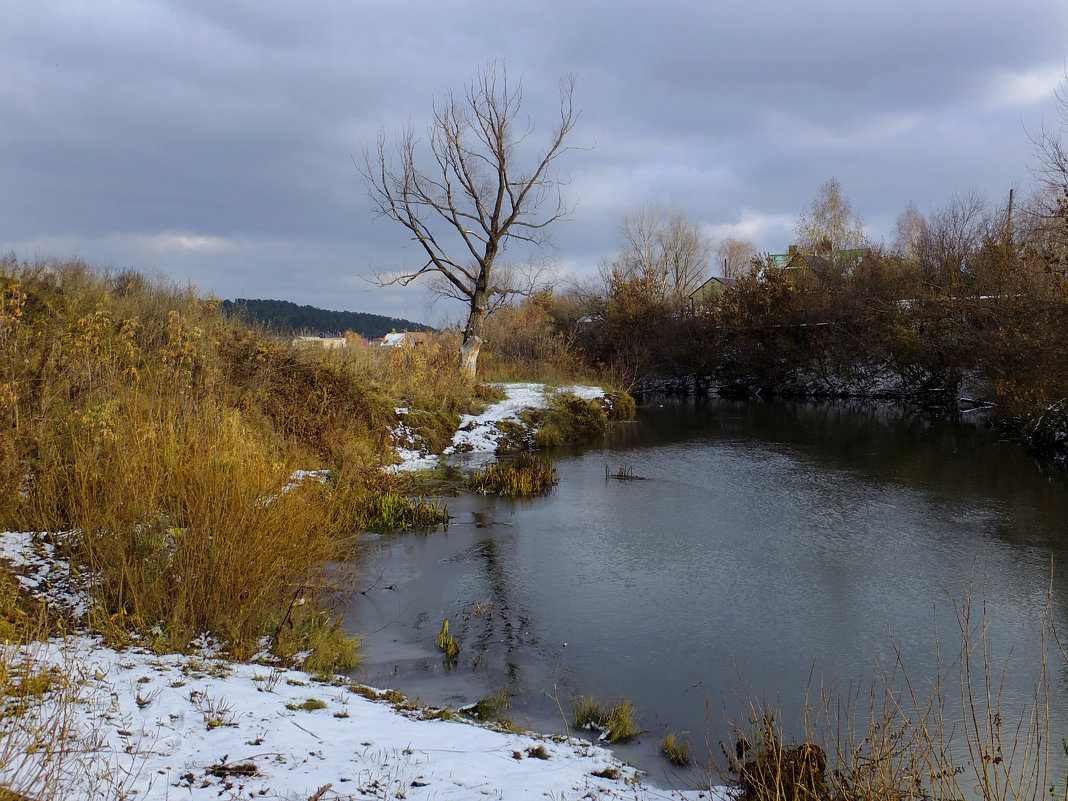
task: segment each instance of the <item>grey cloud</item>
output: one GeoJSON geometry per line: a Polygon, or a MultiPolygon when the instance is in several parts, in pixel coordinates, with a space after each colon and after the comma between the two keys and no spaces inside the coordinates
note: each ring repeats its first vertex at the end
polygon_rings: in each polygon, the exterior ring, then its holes
{"type": "Polygon", "coordinates": [[[778,250],[790,243],[782,221],[795,217],[825,179],[835,174],[874,234],[883,235],[910,199],[925,211],[973,185],[994,195],[1026,180],[1031,151],[1025,133],[1053,115],[1052,87],[1043,100],[1043,83],[1064,74],[1068,7],[1057,0],[1030,0],[1010,6],[952,0],[936,3],[748,2],[551,2],[511,5],[474,0],[453,3],[317,0],[299,4],[277,0],[103,0],[97,3],[12,1],[0,13],[0,246],[74,253],[103,263],[159,269],[227,296],[280,296],[321,305],[420,314],[426,300],[414,289],[367,293],[354,289],[373,268],[391,269],[418,259],[398,229],[374,220],[352,159],[384,129],[422,128],[445,90],[461,91],[479,66],[498,58],[523,82],[528,110],[540,126],[551,123],[559,77],[576,72],[582,117],[574,142],[595,147],[569,154],[562,166],[572,179],[565,192],[578,204],[573,220],[558,227],[549,257],[587,274],[614,249],[621,211],[651,200],[676,207],[712,230],[751,230],[760,248],[778,250]]]}

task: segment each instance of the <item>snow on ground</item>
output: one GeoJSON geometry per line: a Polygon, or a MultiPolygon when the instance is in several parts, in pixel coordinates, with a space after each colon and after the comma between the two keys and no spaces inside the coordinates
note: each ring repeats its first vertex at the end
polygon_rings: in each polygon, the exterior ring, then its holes
{"type": "Polygon", "coordinates": [[[51,534],[27,532],[0,532],[0,558],[12,566],[16,579],[23,590],[42,599],[51,606],[65,610],[73,621],[81,621],[89,610],[88,599],[88,587],[93,577],[84,573],[72,572],[69,563],[57,557],[55,543],[63,539],[67,533],[51,534]]]}
{"type": "Polygon", "coordinates": [[[404,421],[404,416],[409,412],[407,408],[399,407],[395,409],[400,421],[391,431],[391,437],[394,444],[394,451],[400,463],[385,467],[386,471],[395,473],[431,470],[437,467],[441,459],[436,455],[428,453],[423,439],[410,428],[404,421]]]}
{"type": "Polygon", "coordinates": [[[117,652],[81,635],[41,646],[34,658],[61,666],[79,678],[81,702],[71,705],[82,744],[89,745],[66,778],[65,798],[88,798],[106,788],[106,796],[145,799],[358,799],[362,798],[435,799],[709,799],[709,791],[676,792],[644,787],[633,769],[618,762],[610,752],[582,741],[503,733],[465,722],[428,719],[426,709],[400,713],[387,703],[363,697],[376,692],[337,678],[334,683],[317,681],[302,672],[186,655],[161,656],[132,650],[117,652]]]}
{"type": "Polygon", "coordinates": [[[519,413],[526,409],[546,406],[553,392],[568,392],[588,400],[605,396],[604,390],[598,387],[578,386],[551,388],[539,383],[514,383],[495,385],[508,395],[505,399],[493,404],[479,415],[463,415],[459,429],[453,437],[452,445],[443,450],[446,455],[458,452],[495,452],[498,442],[502,435],[496,424],[503,422],[520,420],[519,413]]]}
{"type": "MultiPolygon", "coordinates": [[[[444,449],[444,455],[466,453],[494,454],[503,434],[497,425],[503,422],[520,422],[519,413],[527,409],[545,407],[554,392],[567,392],[588,400],[605,396],[603,388],[586,386],[552,387],[539,383],[501,383],[493,385],[507,394],[505,399],[491,405],[479,415],[462,415],[459,429],[453,437],[452,444],[444,449]]],[[[419,449],[420,441],[402,421],[393,431],[396,453],[401,462],[387,469],[398,472],[432,469],[440,463],[440,458],[419,449]]],[[[402,418],[407,411],[398,407],[397,412],[402,418]]]]}

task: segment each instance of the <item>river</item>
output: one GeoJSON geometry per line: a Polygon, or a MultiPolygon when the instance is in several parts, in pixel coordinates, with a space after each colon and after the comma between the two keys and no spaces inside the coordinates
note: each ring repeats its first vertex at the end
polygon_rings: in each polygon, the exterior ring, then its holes
{"type": "MultiPolygon", "coordinates": [[[[1068,482],[1063,472],[1041,464],[988,431],[890,404],[678,400],[660,397],[640,407],[637,422],[616,425],[602,442],[558,453],[559,486],[549,497],[523,501],[468,495],[447,499],[454,518],[446,532],[366,535],[367,573],[346,614],[346,626],[365,637],[366,662],[358,675],[370,684],[398,688],[428,704],[462,706],[507,685],[515,723],[544,731],[563,731],[569,698],[582,694],[632,700],[647,734],[620,754],[670,784],[689,781],[656,755],[656,744],[667,730],[685,732],[699,754],[726,731],[725,717],[744,723],[749,702],[769,699],[788,733],[799,731],[807,691],[811,701],[821,685],[864,691],[879,664],[889,672],[899,657],[915,685],[950,670],[960,647],[959,605],[972,593],[978,625],[984,604],[990,624],[990,658],[997,671],[1009,664],[1002,709],[1007,715],[1031,698],[1042,652],[1040,634],[1047,597],[1061,622],[1068,607],[1068,583],[1058,565],[1068,564],[1068,482]],[[443,660],[434,642],[445,617],[462,648],[454,665],[443,660]],[[606,479],[606,470],[633,474],[634,480],[606,479]]],[[[1068,667],[1060,655],[1050,661],[1055,742],[1068,733],[1068,667]]]]}

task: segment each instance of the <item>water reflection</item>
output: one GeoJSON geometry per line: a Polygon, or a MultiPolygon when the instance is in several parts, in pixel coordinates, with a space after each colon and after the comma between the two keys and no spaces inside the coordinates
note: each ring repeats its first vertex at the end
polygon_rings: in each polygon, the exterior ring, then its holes
{"type": "MultiPolygon", "coordinates": [[[[449,501],[456,519],[447,534],[386,539],[375,564],[395,591],[357,598],[346,619],[355,631],[380,632],[368,638],[368,681],[397,685],[430,702],[459,704],[509,684],[516,718],[542,729],[562,729],[559,713],[545,691],[631,698],[641,711],[643,725],[658,734],[667,728],[689,731],[699,743],[706,727],[705,700],[738,713],[738,693],[781,697],[786,718],[796,724],[810,680],[866,685],[876,660],[890,664],[898,651],[917,678],[934,674],[937,628],[955,650],[953,601],[979,586],[994,620],[992,657],[999,666],[1014,647],[1009,697],[1028,698],[1039,659],[1039,626],[1049,587],[1050,565],[1064,560],[1068,497],[1063,474],[1041,469],[1022,451],[972,427],[943,421],[892,405],[663,401],[642,408],[639,423],[617,426],[598,447],[566,451],[558,463],[562,483],[551,497],[521,504],[471,496],[449,501]],[[464,647],[456,669],[446,672],[432,642],[443,617],[451,617],[464,647]],[[605,480],[605,465],[613,472],[624,465],[644,481],[605,480]]],[[[1053,707],[1068,718],[1068,686],[1058,665],[1053,707]]],[[[1058,574],[1052,586],[1054,609],[1065,619],[1068,589],[1058,574]]],[[[656,767],[647,737],[646,752],[627,757],[656,767]]]]}

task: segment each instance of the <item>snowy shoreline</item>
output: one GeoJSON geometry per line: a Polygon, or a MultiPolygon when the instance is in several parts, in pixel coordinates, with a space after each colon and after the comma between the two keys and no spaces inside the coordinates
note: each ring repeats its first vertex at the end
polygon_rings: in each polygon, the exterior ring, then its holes
{"type": "MultiPolygon", "coordinates": [[[[65,798],[124,797],[144,799],[326,799],[373,798],[440,799],[672,799],[728,799],[726,789],[672,790],[645,786],[639,773],[605,749],[576,738],[500,732],[445,711],[412,707],[397,693],[370,689],[340,675],[326,680],[269,664],[237,663],[216,656],[209,637],[201,640],[198,654],[160,655],[136,646],[119,652],[84,633],[57,640],[3,648],[6,664],[33,664],[34,672],[53,666],[72,681],[67,690],[52,692],[18,721],[7,745],[25,751],[0,770],[0,784],[45,774],[47,764],[62,766],[60,782],[65,798]],[[36,745],[35,725],[45,736],[59,719],[70,732],[62,741],[68,758],[36,745]]],[[[8,532],[0,534],[0,558],[10,564],[24,591],[80,615],[87,607],[86,581],[53,553],[57,535],[8,532]]],[[[500,436],[499,421],[518,420],[519,411],[545,404],[549,392],[540,384],[501,385],[509,397],[478,415],[465,417],[449,451],[494,453],[500,436]]],[[[428,469],[440,459],[413,449],[403,454],[400,469],[428,469]]],[[[598,387],[566,387],[567,391],[588,399],[604,396],[598,387]]],[[[32,791],[33,785],[13,783],[12,788],[32,791]]]]}
{"type": "Polygon", "coordinates": [[[427,453],[426,448],[402,421],[408,410],[400,407],[396,410],[401,421],[392,432],[399,463],[386,468],[391,472],[410,472],[433,469],[439,466],[443,459],[461,453],[472,453],[488,457],[495,453],[500,439],[504,436],[498,425],[502,423],[520,422],[520,413],[525,410],[545,406],[553,393],[569,393],[588,401],[607,396],[603,388],[590,386],[551,387],[541,383],[501,383],[492,385],[505,392],[506,398],[490,405],[479,415],[463,415],[450,445],[444,449],[442,456],[427,453]]]}
{"type": "MultiPolygon", "coordinates": [[[[433,719],[434,710],[410,709],[366,697],[388,695],[338,677],[324,682],[301,671],[227,661],[208,655],[159,655],[137,649],[117,651],[86,635],[26,647],[23,653],[41,666],[54,665],[75,681],[78,700],[65,705],[78,757],[64,771],[65,798],[90,798],[103,789],[108,797],[217,799],[290,798],[524,799],[563,798],[626,799],[710,799],[709,791],[672,791],[643,786],[636,770],[621,763],[611,752],[581,740],[505,733],[461,720],[433,719]]],[[[45,724],[58,713],[51,697],[31,714],[45,724]]],[[[48,752],[29,753],[27,760],[46,760],[48,752]]]]}

